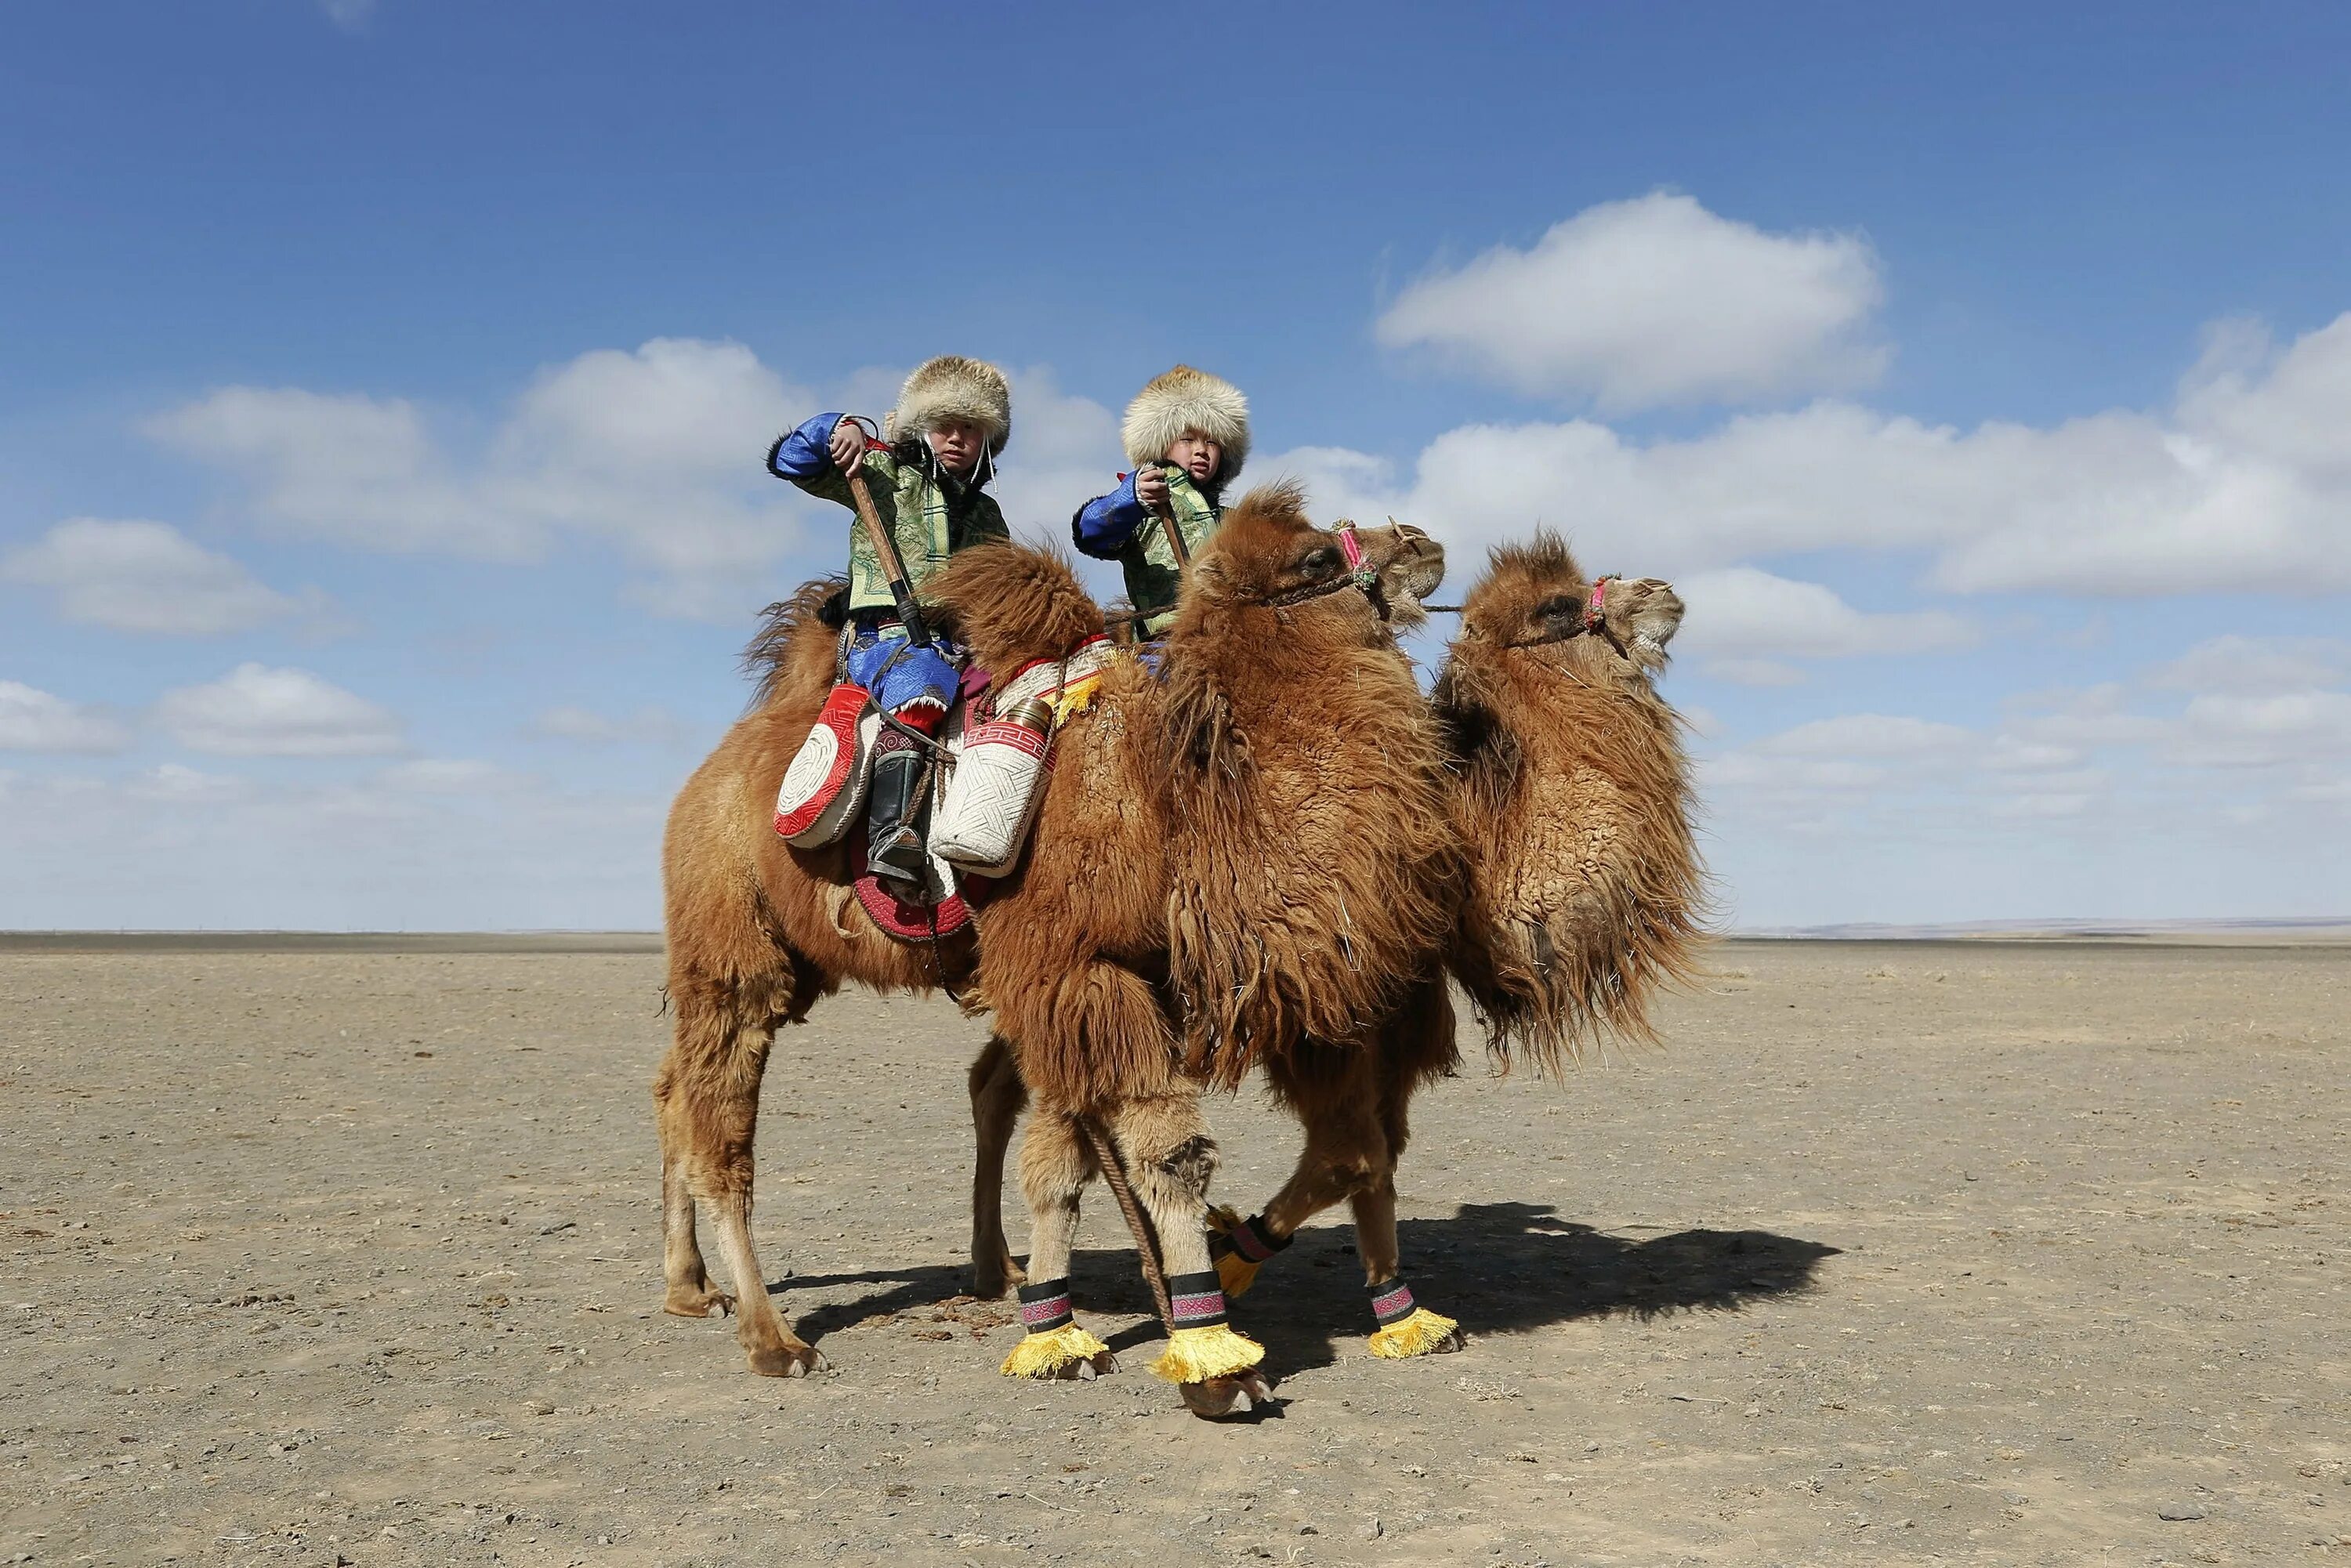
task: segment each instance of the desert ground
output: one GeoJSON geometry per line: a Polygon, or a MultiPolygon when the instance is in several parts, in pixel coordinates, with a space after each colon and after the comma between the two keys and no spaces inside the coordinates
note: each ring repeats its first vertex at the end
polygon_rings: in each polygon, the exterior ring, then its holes
{"type": "MultiPolygon", "coordinates": [[[[1013,1384],[994,1370],[1019,1333],[1008,1304],[964,1298],[969,1129],[961,1074],[981,1034],[945,1002],[839,997],[777,1041],[764,1103],[758,1227],[781,1306],[835,1368],[804,1383],[749,1376],[726,1322],[662,1316],[651,1077],[665,1038],[655,939],[7,940],[0,947],[1,1563],[2093,1563],[2351,1561],[2350,950],[2342,947],[1977,942],[1721,944],[1707,980],[1665,1008],[1666,1047],[1590,1061],[1560,1083],[1471,1065],[1423,1098],[1401,1182],[1408,1277],[1472,1336],[1460,1354],[1376,1362],[1349,1234],[1333,1214],[1270,1266],[1236,1319],[1266,1343],[1285,1404],[1250,1425],[1204,1425],[1144,1369],[1159,1333],[1108,1196],[1091,1200],[1075,1280],[1081,1312],[1126,1364],[1091,1384],[1013,1384]]],[[[1217,1194],[1252,1209],[1288,1169],[1293,1129],[1249,1096],[1212,1107],[1226,1155],[1217,1194]]]]}

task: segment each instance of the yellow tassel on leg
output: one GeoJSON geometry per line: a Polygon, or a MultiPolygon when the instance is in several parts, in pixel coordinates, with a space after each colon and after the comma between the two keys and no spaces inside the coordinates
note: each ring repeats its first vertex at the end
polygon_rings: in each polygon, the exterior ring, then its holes
{"type": "Polygon", "coordinates": [[[1177,1330],[1172,1332],[1167,1347],[1150,1367],[1150,1372],[1166,1381],[1177,1384],[1193,1383],[1245,1371],[1263,1361],[1264,1348],[1224,1323],[1177,1330]]]}
{"type": "Polygon", "coordinates": [[[1381,1328],[1368,1337],[1367,1344],[1374,1355],[1388,1359],[1405,1359],[1429,1354],[1459,1328],[1457,1321],[1423,1308],[1416,1308],[1410,1316],[1381,1328]]]}
{"type": "MultiPolygon", "coordinates": [[[[1245,1258],[1234,1248],[1216,1257],[1215,1264],[1223,1291],[1228,1300],[1236,1299],[1247,1293],[1254,1283],[1260,1263],[1245,1258]]],[[[1217,1206],[1208,1210],[1207,1226],[1212,1234],[1228,1238],[1243,1224],[1242,1218],[1228,1206],[1217,1206]]]]}
{"type": "Polygon", "coordinates": [[[999,1369],[1008,1377],[1049,1378],[1069,1364],[1106,1354],[1108,1345],[1073,1322],[1050,1332],[1029,1333],[1006,1357],[999,1369]]]}

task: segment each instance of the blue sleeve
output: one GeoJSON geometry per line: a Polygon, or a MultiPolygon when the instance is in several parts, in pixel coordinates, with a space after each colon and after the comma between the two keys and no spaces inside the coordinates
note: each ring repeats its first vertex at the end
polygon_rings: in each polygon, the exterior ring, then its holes
{"type": "Polygon", "coordinates": [[[834,412],[816,415],[778,440],[770,448],[767,461],[769,472],[777,477],[789,480],[803,480],[819,476],[832,468],[828,444],[831,434],[844,415],[834,412]]]}
{"type": "Polygon", "coordinates": [[[1147,515],[1135,495],[1135,476],[1128,473],[1114,490],[1085,504],[1072,518],[1072,535],[1079,550],[1099,559],[1115,559],[1128,543],[1147,515]]]}

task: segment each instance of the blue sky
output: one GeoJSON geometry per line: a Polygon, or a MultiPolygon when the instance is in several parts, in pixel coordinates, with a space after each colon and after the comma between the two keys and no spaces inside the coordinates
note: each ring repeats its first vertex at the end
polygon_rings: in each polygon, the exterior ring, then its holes
{"type": "Polygon", "coordinates": [[[1325,511],[1408,516],[1452,544],[1461,583],[1485,544],[1552,523],[1598,569],[1675,577],[1693,606],[1667,690],[1700,725],[1710,852],[1733,923],[2344,914],[2351,784],[2351,110],[2339,88],[2351,20],[2338,6],[1980,8],[1949,16],[1865,7],[1205,7],[1181,17],[1089,7],[799,9],[247,1],[23,9],[0,50],[0,925],[647,926],[657,919],[655,847],[665,799],[742,703],[732,663],[758,606],[843,556],[847,520],[760,477],[759,444],[776,423],[846,402],[878,414],[908,365],[952,350],[1012,368],[1019,395],[1002,493],[1017,528],[1048,538],[1116,468],[1115,413],[1146,376],[1182,358],[1239,382],[1257,410],[1256,477],[1303,475],[1325,511]]]}

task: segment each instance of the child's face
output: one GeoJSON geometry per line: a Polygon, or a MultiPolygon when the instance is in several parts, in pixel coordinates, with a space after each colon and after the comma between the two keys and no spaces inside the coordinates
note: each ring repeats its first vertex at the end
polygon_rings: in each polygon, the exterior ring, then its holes
{"type": "Polygon", "coordinates": [[[942,465],[958,476],[967,476],[974,471],[985,448],[985,433],[979,425],[967,420],[947,419],[933,427],[927,434],[928,442],[942,465]]]}
{"type": "Polygon", "coordinates": [[[1212,478],[1221,463],[1222,449],[1219,444],[1196,431],[1188,431],[1166,448],[1164,460],[1185,470],[1196,484],[1205,484],[1212,478]]]}

